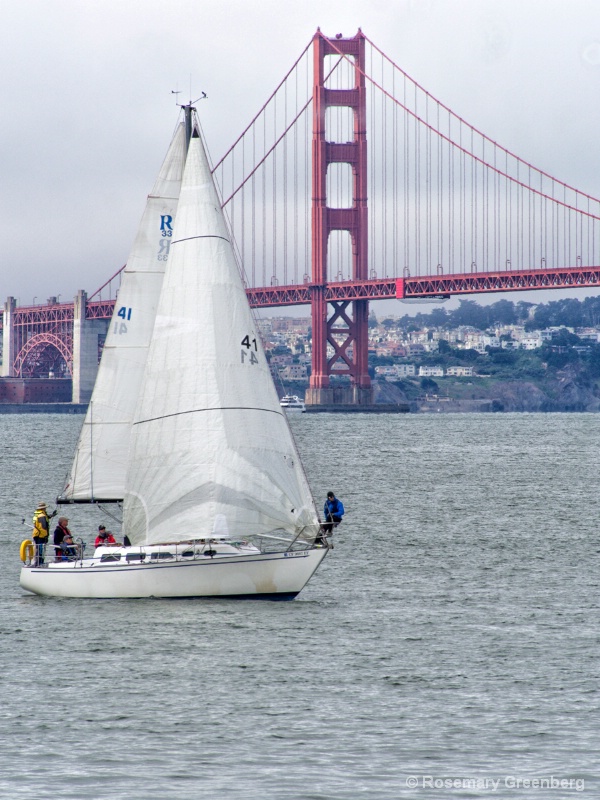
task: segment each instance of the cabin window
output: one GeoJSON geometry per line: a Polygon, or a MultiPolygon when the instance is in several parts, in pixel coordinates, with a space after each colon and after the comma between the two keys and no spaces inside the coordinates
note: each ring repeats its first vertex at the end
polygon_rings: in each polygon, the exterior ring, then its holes
{"type": "Polygon", "coordinates": [[[101,562],[117,562],[121,560],[121,555],[120,553],[118,554],[106,554],[101,556],[101,562]]]}
{"type": "Polygon", "coordinates": [[[157,553],[151,553],[151,559],[153,560],[157,560],[172,559],[173,557],[172,553],[168,552],[159,552],[157,553]]]}
{"type": "Polygon", "coordinates": [[[127,562],[136,561],[144,561],[146,557],[146,553],[128,553],[130,554],[126,554],[126,560],[127,562]]]}

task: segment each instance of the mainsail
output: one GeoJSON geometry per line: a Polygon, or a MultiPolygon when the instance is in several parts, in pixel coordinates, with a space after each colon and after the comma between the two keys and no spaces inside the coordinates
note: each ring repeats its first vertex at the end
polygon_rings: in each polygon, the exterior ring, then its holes
{"type": "Polygon", "coordinates": [[[59,502],[119,501],[124,498],[124,483],[131,425],[155,318],[160,290],[169,253],[185,161],[186,134],[184,122],[178,124],[165,159],[148,200],[123,276],[92,396],[76,449],[72,466],[59,502]]]}
{"type": "Polygon", "coordinates": [[[233,252],[229,233],[201,140],[195,134],[190,143],[181,190],[176,227],[160,297],[152,340],[132,427],[122,529],[134,544],[149,544],[218,535],[241,537],[278,531],[313,539],[319,527],[316,510],[284,413],[281,408],[233,252]]]}

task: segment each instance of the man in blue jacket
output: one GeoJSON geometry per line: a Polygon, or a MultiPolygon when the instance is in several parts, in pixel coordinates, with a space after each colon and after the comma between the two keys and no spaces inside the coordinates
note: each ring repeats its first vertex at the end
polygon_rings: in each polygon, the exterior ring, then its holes
{"type": "Polygon", "coordinates": [[[333,528],[338,526],[342,519],[344,512],[344,507],[341,501],[336,497],[332,491],[329,491],[324,506],[324,510],[325,522],[322,526],[324,533],[328,535],[332,532],[333,528]]]}

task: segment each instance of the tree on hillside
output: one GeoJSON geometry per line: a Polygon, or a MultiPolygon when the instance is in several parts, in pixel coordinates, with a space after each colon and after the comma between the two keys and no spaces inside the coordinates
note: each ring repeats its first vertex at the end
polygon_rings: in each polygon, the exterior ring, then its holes
{"type": "Polygon", "coordinates": [[[426,322],[427,327],[432,327],[443,328],[449,326],[449,316],[447,311],[443,308],[434,308],[429,315],[429,320],[427,324],[426,322]]]}
{"type": "Polygon", "coordinates": [[[517,315],[514,303],[507,300],[501,300],[489,306],[489,318],[491,324],[509,325],[517,323],[517,315]]]}
{"type": "Polygon", "coordinates": [[[600,378],[600,345],[594,345],[586,359],[586,370],[591,378],[600,378]]]}
{"type": "Polygon", "coordinates": [[[551,344],[556,346],[573,347],[582,344],[581,339],[576,335],[567,330],[565,326],[553,334],[551,344]]]}
{"type": "Polygon", "coordinates": [[[470,326],[479,330],[485,330],[489,325],[489,317],[487,307],[480,306],[474,300],[460,300],[459,308],[451,312],[450,317],[451,325],[455,327],[462,326],[470,326]]]}
{"type": "Polygon", "coordinates": [[[583,306],[579,300],[572,298],[566,298],[543,305],[537,307],[533,316],[526,324],[527,330],[561,326],[574,327],[582,327],[584,324],[584,319],[583,306]]]}
{"type": "Polygon", "coordinates": [[[413,316],[404,315],[397,321],[389,319],[382,321],[385,327],[398,327],[404,330],[419,330],[425,328],[448,328],[467,325],[483,331],[494,325],[524,324],[527,330],[565,326],[574,328],[587,326],[600,327],[600,297],[589,297],[582,301],[569,298],[538,305],[523,301],[516,303],[503,299],[489,305],[481,305],[472,299],[462,299],[458,309],[433,308],[429,313],[420,312],[413,316]]]}
{"type": "Polygon", "coordinates": [[[518,356],[516,352],[499,348],[492,348],[488,347],[487,350],[491,361],[496,364],[505,366],[510,365],[514,365],[518,358],[518,356]]]}
{"type": "Polygon", "coordinates": [[[461,362],[472,363],[476,361],[480,358],[480,354],[477,350],[470,348],[472,349],[458,350],[454,351],[454,354],[461,362]]]}
{"type": "Polygon", "coordinates": [[[531,311],[535,306],[535,304],[529,302],[523,301],[518,301],[515,307],[515,312],[517,317],[517,321],[521,323],[525,322],[529,318],[531,311]]]}

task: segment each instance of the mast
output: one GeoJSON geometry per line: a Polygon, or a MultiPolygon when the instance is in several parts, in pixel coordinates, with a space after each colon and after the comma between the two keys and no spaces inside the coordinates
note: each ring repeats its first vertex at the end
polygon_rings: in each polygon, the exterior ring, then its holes
{"type": "Polygon", "coordinates": [[[189,146],[192,135],[192,113],[196,110],[191,103],[181,106],[184,112],[185,124],[185,151],[187,155],[189,148],[189,146]]]}
{"type": "Polygon", "coordinates": [[[196,110],[194,103],[198,102],[198,100],[207,99],[207,93],[203,92],[195,101],[190,100],[188,104],[180,104],[179,107],[184,111],[185,142],[185,148],[186,156],[189,149],[189,145],[194,131],[193,118],[193,114],[196,110]]]}

